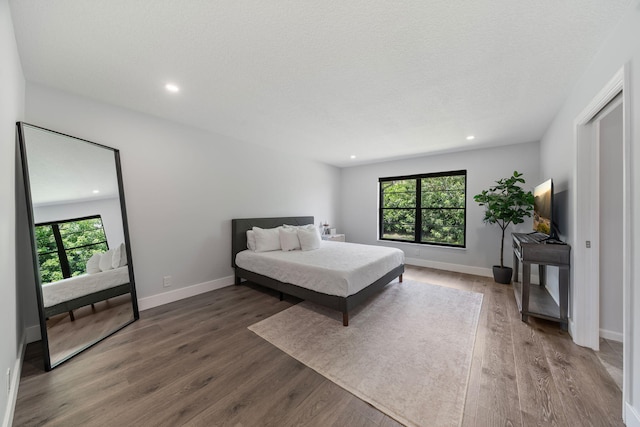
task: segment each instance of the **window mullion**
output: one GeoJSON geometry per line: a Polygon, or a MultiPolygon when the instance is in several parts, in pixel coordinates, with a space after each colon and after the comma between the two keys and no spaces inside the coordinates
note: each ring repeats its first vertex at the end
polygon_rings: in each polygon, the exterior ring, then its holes
{"type": "Polygon", "coordinates": [[[93,246],[98,246],[102,244],[104,244],[108,245],[108,242],[106,240],[100,241],[99,241],[82,245],[78,246],[70,247],[65,250],[72,250],[85,248],[93,246]]]}
{"type": "Polygon", "coordinates": [[[378,239],[382,239],[384,235],[384,196],[383,198],[384,192],[384,188],[383,183],[379,183],[379,215],[378,222],[379,228],[378,239]]]}
{"type": "Polygon", "coordinates": [[[416,204],[414,241],[418,244],[421,240],[422,220],[421,211],[422,213],[421,204],[421,185],[422,181],[419,177],[416,181],[416,204]]]}
{"type": "Polygon", "coordinates": [[[59,224],[53,224],[52,229],[56,243],[58,256],[63,276],[63,278],[67,278],[71,277],[71,273],[69,264],[68,260],[62,239],[59,228],[59,224]]]}

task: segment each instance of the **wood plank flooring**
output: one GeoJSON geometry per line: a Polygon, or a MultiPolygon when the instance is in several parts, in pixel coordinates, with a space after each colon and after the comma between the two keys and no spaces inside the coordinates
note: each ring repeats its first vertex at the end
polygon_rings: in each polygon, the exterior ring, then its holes
{"type": "MultiPolygon", "coordinates": [[[[277,294],[255,286],[242,285],[229,287],[142,312],[140,320],[51,372],[43,372],[38,345],[28,345],[23,368],[14,420],[14,426],[49,425],[75,425],[92,426],[115,425],[159,426],[198,425],[269,426],[399,426],[395,421],[277,349],[248,330],[247,326],[287,308],[298,301],[289,297],[280,302],[277,294]]],[[[463,421],[463,426],[621,426],[621,392],[593,352],[573,344],[569,336],[555,323],[532,319],[526,324],[521,322],[511,287],[498,284],[487,278],[409,266],[404,278],[483,293],[484,297],[475,344],[463,421]]]]}
{"type": "Polygon", "coordinates": [[[597,354],[601,362],[617,384],[618,388],[622,389],[623,385],[623,343],[621,342],[605,339],[601,337],[600,340],[600,350],[597,354]]]}
{"type": "Polygon", "coordinates": [[[134,315],[130,294],[125,294],[79,308],[73,311],[75,320],[71,320],[69,313],[64,313],[53,316],[47,320],[47,329],[51,361],[52,365],[85,347],[89,343],[94,342],[112,332],[133,319],[134,315]]]}

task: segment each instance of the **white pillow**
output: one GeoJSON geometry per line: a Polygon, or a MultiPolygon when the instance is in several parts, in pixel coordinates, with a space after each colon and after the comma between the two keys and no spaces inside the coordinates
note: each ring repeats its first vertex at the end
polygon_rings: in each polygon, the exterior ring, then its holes
{"type": "Polygon", "coordinates": [[[128,261],[126,247],[123,242],[122,244],[121,255],[121,260],[120,267],[122,267],[128,265],[128,261]]]}
{"type": "Polygon", "coordinates": [[[321,243],[321,239],[318,228],[313,227],[313,229],[298,228],[297,233],[300,243],[302,251],[307,251],[316,249],[320,248],[321,243]]]}
{"type": "Polygon", "coordinates": [[[247,236],[247,248],[251,250],[252,251],[256,251],[256,241],[255,234],[253,230],[249,230],[246,232],[247,236]]]}
{"type": "Polygon", "coordinates": [[[282,251],[289,251],[299,249],[301,248],[299,238],[298,240],[297,230],[293,228],[280,228],[279,233],[280,242],[282,251]]]}
{"type": "Polygon", "coordinates": [[[280,240],[279,235],[279,231],[280,227],[269,229],[264,229],[257,227],[253,227],[256,243],[256,252],[265,252],[270,251],[281,250],[280,240]]]}
{"type": "Polygon", "coordinates": [[[284,224],[283,226],[284,228],[295,229],[313,229],[317,227],[313,224],[310,224],[297,226],[284,224]]]}
{"type": "Polygon", "coordinates": [[[113,269],[112,263],[113,261],[113,255],[115,251],[115,249],[111,249],[106,252],[102,254],[100,258],[99,265],[101,271],[105,271],[113,269]]]}
{"type": "Polygon", "coordinates": [[[127,261],[126,250],[124,243],[120,243],[114,250],[112,261],[112,265],[113,269],[115,269],[127,265],[127,261]]]}
{"type": "Polygon", "coordinates": [[[101,272],[100,267],[100,261],[102,253],[95,253],[87,260],[86,267],[86,272],[89,274],[93,274],[101,272]]]}

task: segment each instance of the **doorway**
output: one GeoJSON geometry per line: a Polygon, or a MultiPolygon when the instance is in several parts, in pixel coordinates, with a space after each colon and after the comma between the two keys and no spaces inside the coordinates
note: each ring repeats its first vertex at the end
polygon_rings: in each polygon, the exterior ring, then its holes
{"type": "Polygon", "coordinates": [[[620,389],[622,389],[623,373],[623,264],[622,256],[623,225],[623,112],[622,97],[620,93],[594,117],[593,122],[595,128],[599,175],[599,306],[600,310],[599,321],[599,348],[598,357],[620,389]]]}
{"type": "Polygon", "coordinates": [[[625,82],[629,81],[629,66],[624,66],[592,100],[574,122],[576,163],[574,178],[573,242],[572,275],[572,318],[570,324],[573,340],[578,344],[599,351],[601,334],[623,341],[622,383],[623,401],[627,401],[630,395],[631,373],[628,368],[631,354],[630,293],[631,289],[630,274],[631,270],[630,245],[631,226],[630,205],[631,200],[630,157],[630,111],[629,92],[625,82]],[[617,302],[613,302],[608,294],[602,299],[601,290],[616,295],[617,302]],[[622,288],[622,296],[612,290],[622,288]],[[618,328],[621,319],[622,332],[614,330],[618,328]],[[616,143],[608,142],[612,137],[616,143]],[[618,308],[611,309],[616,303],[618,308]]]}

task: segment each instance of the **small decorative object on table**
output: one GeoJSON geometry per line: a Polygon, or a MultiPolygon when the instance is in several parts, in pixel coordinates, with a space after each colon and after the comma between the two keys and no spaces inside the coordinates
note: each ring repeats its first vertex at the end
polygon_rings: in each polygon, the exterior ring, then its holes
{"type": "Polygon", "coordinates": [[[333,233],[331,234],[326,234],[321,236],[322,240],[328,241],[341,242],[345,242],[345,234],[337,234],[333,233]]]}
{"type": "Polygon", "coordinates": [[[330,233],[330,226],[327,222],[323,223],[323,230],[322,234],[325,235],[329,235],[330,233]]]}

